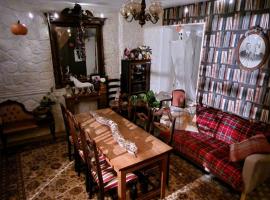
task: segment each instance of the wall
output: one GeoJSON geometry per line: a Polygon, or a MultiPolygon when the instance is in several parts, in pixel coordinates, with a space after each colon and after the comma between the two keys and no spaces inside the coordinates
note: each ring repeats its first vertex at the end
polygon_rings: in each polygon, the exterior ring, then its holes
{"type": "MultiPolygon", "coordinates": [[[[16,100],[24,104],[28,110],[32,110],[38,105],[41,99],[54,85],[54,80],[50,46],[47,24],[42,13],[52,8],[45,8],[41,11],[39,6],[30,4],[19,0],[1,0],[0,3],[0,91],[0,102],[10,99],[16,100]],[[11,24],[15,23],[19,18],[28,28],[28,34],[25,36],[15,36],[10,31],[11,24]],[[28,15],[29,10],[34,13],[34,19],[30,19],[28,15]]],[[[120,61],[123,50],[126,47],[134,48],[143,44],[143,36],[142,29],[137,22],[129,23],[123,20],[122,16],[118,12],[106,11],[102,11],[107,19],[104,26],[103,31],[105,66],[106,72],[108,76],[114,78],[119,77],[120,73],[120,61]]],[[[56,131],[63,131],[63,125],[59,104],[52,108],[56,122],[56,131]]],[[[64,102],[62,96],[65,92],[64,89],[54,91],[56,96],[60,102],[64,102]]],[[[94,10],[92,7],[88,9],[94,10]]],[[[94,13],[97,15],[100,13],[94,13]]]]}
{"type": "Polygon", "coordinates": [[[258,1],[246,0],[235,0],[230,2],[229,0],[212,0],[210,1],[187,5],[189,12],[185,14],[184,10],[186,6],[175,7],[166,9],[164,13],[164,24],[171,24],[192,23],[200,21],[205,21],[207,29],[205,33],[204,44],[200,69],[200,74],[198,98],[198,102],[213,107],[220,109],[226,112],[233,113],[247,119],[270,123],[270,118],[269,114],[270,108],[270,63],[268,54],[268,60],[263,66],[258,69],[252,70],[246,70],[240,67],[237,61],[237,48],[240,38],[252,27],[256,25],[260,26],[266,35],[270,36],[270,15],[269,11],[270,5],[270,1],[256,0],[258,1]]]}

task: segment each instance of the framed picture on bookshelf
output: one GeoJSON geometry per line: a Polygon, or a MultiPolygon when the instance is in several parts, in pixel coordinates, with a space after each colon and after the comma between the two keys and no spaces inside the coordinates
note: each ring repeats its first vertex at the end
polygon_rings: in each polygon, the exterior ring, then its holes
{"type": "Polygon", "coordinates": [[[254,70],[262,66],[266,61],[268,56],[269,48],[269,42],[268,37],[264,34],[262,29],[259,27],[254,27],[245,33],[245,34],[240,40],[238,44],[237,51],[237,59],[238,63],[242,69],[249,70],[254,70]]]}

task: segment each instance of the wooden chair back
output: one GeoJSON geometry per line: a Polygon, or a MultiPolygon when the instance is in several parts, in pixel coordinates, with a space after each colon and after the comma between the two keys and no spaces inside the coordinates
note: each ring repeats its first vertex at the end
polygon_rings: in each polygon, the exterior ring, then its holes
{"type": "Polygon", "coordinates": [[[74,145],[78,151],[80,148],[79,140],[78,127],[78,123],[74,116],[70,111],[66,110],[67,116],[68,125],[69,129],[69,134],[71,135],[74,145]]]}
{"type": "MultiPolygon", "coordinates": [[[[101,196],[104,196],[104,184],[102,176],[101,167],[99,161],[99,156],[98,149],[97,149],[95,141],[89,137],[89,136],[86,132],[81,126],[80,128],[80,134],[82,145],[82,149],[84,154],[85,162],[87,163],[88,173],[91,173],[98,178],[98,182],[97,183],[99,187],[99,191],[101,196]]],[[[87,130],[92,131],[94,130],[89,130],[89,129],[87,130]]]]}
{"type": "Polygon", "coordinates": [[[116,94],[118,90],[119,92],[120,88],[120,79],[108,79],[107,82],[107,102],[109,107],[111,101],[114,100],[115,100],[116,94]]]}
{"type": "Polygon", "coordinates": [[[61,102],[60,105],[63,119],[66,132],[67,135],[69,136],[68,119],[67,121],[67,110],[63,104],[61,102]]]}
{"type": "Polygon", "coordinates": [[[172,93],[172,98],[171,105],[177,107],[184,108],[185,106],[185,100],[186,98],[185,91],[181,89],[175,89],[177,90],[173,90],[172,93]]]}

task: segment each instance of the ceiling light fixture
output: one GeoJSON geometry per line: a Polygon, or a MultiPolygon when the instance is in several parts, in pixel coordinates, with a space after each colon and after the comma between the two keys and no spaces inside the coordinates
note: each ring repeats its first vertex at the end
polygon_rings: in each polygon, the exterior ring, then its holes
{"type": "Polygon", "coordinates": [[[33,13],[29,12],[28,14],[29,18],[33,19],[34,17],[33,13]]]}
{"type": "Polygon", "coordinates": [[[184,12],[187,13],[188,13],[188,7],[185,7],[184,12]]]}
{"type": "Polygon", "coordinates": [[[129,0],[127,3],[123,4],[122,8],[121,8],[120,12],[122,15],[126,20],[126,21],[130,22],[134,20],[138,20],[140,25],[142,26],[147,22],[145,21],[150,21],[154,24],[156,24],[157,23],[159,19],[159,15],[163,10],[162,6],[160,1],[156,0],[153,0],[148,8],[149,12],[147,11],[146,10],[146,5],[145,0],[142,0],[141,2],[137,0],[129,0]]]}
{"type": "Polygon", "coordinates": [[[59,17],[59,15],[56,11],[53,16],[54,16],[55,19],[58,19],[59,17]]]}

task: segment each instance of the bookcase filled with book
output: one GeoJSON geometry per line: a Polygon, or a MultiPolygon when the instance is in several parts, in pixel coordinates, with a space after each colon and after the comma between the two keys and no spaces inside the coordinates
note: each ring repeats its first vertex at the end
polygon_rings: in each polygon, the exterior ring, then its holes
{"type": "Polygon", "coordinates": [[[243,69],[238,65],[237,58],[237,47],[240,40],[251,27],[260,26],[270,39],[270,0],[212,0],[204,2],[164,9],[163,25],[170,25],[188,23],[204,22],[206,26],[205,30],[199,75],[197,101],[206,105],[220,109],[226,112],[233,113],[247,119],[266,123],[270,123],[270,65],[269,58],[263,66],[253,71],[243,69]]]}

